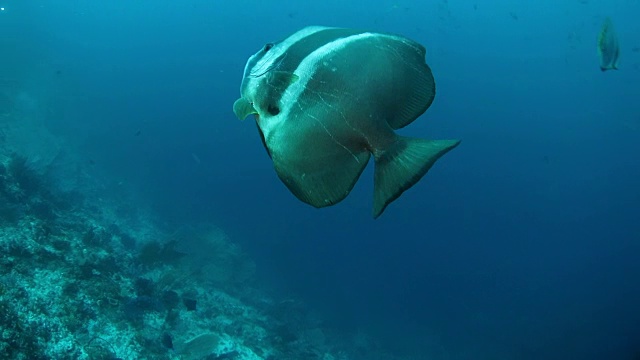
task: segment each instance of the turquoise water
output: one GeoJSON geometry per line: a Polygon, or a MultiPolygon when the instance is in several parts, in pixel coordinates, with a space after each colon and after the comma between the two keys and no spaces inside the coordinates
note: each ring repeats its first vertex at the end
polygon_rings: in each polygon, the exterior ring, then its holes
{"type": "MultiPolygon", "coordinates": [[[[168,332],[178,345],[206,331],[223,339],[214,356],[274,358],[421,359],[636,359],[640,354],[640,262],[640,86],[640,1],[612,0],[451,2],[445,1],[302,2],[270,1],[66,1],[0,1],[0,159],[5,166],[1,244],[34,242],[47,249],[61,239],[72,245],[55,248],[56,257],[3,254],[2,303],[18,312],[12,324],[25,320],[11,303],[34,304],[37,288],[32,284],[86,263],[82,248],[102,253],[92,264],[111,253],[121,270],[107,264],[87,274],[108,272],[110,280],[99,283],[105,288],[117,277],[117,300],[111,307],[97,306],[98,296],[89,294],[95,319],[121,325],[97,327],[85,321],[73,328],[67,320],[53,321],[65,311],[27,310],[55,328],[52,342],[75,344],[67,358],[87,356],[98,348],[121,358],[186,357],[187,350],[167,348],[159,339],[168,332]],[[232,113],[247,59],[267,42],[277,41],[308,25],[341,26],[402,34],[423,44],[438,87],[433,106],[400,134],[434,139],[459,138],[463,143],[437,163],[426,177],[391,205],[379,219],[372,220],[373,165],[368,165],[350,196],[337,205],[319,210],[299,202],[278,179],[251,120],[239,122],[232,113]],[[163,323],[168,310],[155,307],[159,292],[148,295],[133,285],[138,278],[151,279],[158,288],[163,274],[187,267],[219,275],[220,269],[253,269],[248,278],[198,278],[192,285],[173,286],[182,300],[195,290],[203,304],[233,304],[216,298],[229,295],[255,311],[268,313],[268,319],[220,309],[194,314],[181,305],[177,308],[183,325],[163,323]],[[596,49],[597,35],[606,16],[613,20],[621,46],[619,70],[600,72],[596,49]],[[19,154],[52,190],[32,190],[19,181],[19,162],[13,154],[19,154]],[[176,240],[168,255],[144,265],[145,245],[157,240],[162,245],[176,240]],[[40,204],[53,203],[52,235],[38,237],[30,224],[52,216],[40,204]],[[226,238],[243,255],[230,255],[201,238],[226,238]],[[220,321],[243,322],[265,331],[242,335],[220,321]],[[94,227],[107,229],[109,240],[95,242],[84,237],[94,227]],[[135,240],[130,246],[110,243],[122,233],[135,240]],[[51,273],[25,271],[8,277],[18,264],[51,273]],[[15,282],[28,291],[27,300],[16,300],[15,282]],[[292,340],[276,350],[275,333],[292,340]],[[95,337],[121,340],[111,349],[95,337]],[[141,303],[151,304],[141,319],[135,312],[141,303]],[[295,307],[307,321],[290,320],[295,307]],[[67,194],[63,203],[44,194],[67,194]],[[139,338],[154,338],[153,347],[125,343],[147,344],[139,338]],[[186,254],[178,265],[164,263],[176,257],[186,254]],[[304,305],[278,308],[289,301],[304,305]]],[[[50,355],[63,349],[44,346],[32,351],[50,355]]],[[[60,304],[79,291],[57,292],[60,304]]],[[[77,281],[69,274],[59,286],[77,281]]],[[[3,353],[18,358],[20,351],[3,353]]]]}

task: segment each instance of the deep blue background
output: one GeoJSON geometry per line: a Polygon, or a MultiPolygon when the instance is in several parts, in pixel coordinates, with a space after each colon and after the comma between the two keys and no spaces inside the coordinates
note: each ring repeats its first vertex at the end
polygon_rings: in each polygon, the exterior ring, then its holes
{"type": "Polygon", "coordinates": [[[630,359],[640,353],[640,42],[640,0],[506,1],[461,2],[433,1],[322,2],[250,1],[223,2],[204,0],[21,1],[1,0],[0,27],[3,38],[0,78],[28,79],[34,93],[46,94],[51,108],[48,127],[77,146],[95,165],[91,171],[132,187],[168,221],[179,223],[210,221],[222,227],[254,256],[263,283],[286,294],[294,294],[321,311],[329,324],[348,331],[359,328],[384,340],[392,350],[437,359],[630,359]],[[369,166],[349,198],[335,207],[317,210],[299,202],[278,180],[251,121],[239,122],[230,109],[238,95],[244,63],[263,43],[280,39],[306,25],[357,27],[403,34],[425,44],[438,89],[433,107],[401,133],[436,139],[461,138],[463,144],[443,158],[421,182],[392,204],[378,221],[371,218],[373,170],[369,166]],[[594,40],[605,16],[612,16],[622,45],[620,71],[600,73],[594,40]]]}

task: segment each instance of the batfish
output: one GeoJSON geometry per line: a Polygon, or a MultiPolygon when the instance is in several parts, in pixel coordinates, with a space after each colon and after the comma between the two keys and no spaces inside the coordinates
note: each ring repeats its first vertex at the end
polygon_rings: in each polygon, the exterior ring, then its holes
{"type": "Polygon", "coordinates": [[[607,17],[604,22],[598,37],[598,52],[600,63],[600,67],[601,71],[614,70],[618,70],[619,46],[618,40],[613,25],[612,20],[607,17]]]}
{"type": "Polygon", "coordinates": [[[336,204],[348,196],[372,155],[375,161],[373,217],[378,218],[389,204],[420,180],[439,158],[459,144],[459,140],[428,140],[397,135],[395,131],[409,124],[426,111],[435,97],[435,83],[431,70],[425,62],[425,47],[403,36],[340,28],[313,26],[298,31],[280,42],[268,43],[247,60],[240,89],[241,96],[233,105],[234,114],[241,120],[253,114],[263,143],[279,177],[292,193],[302,201],[318,208],[336,204]]]}

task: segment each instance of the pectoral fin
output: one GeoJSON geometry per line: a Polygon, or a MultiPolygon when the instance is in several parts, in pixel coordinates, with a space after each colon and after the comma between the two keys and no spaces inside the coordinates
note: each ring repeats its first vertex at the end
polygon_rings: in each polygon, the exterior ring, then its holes
{"type": "Polygon", "coordinates": [[[278,89],[286,89],[290,85],[294,83],[299,80],[299,76],[293,73],[285,71],[273,71],[270,73],[269,84],[273,86],[278,89]]]}
{"type": "Polygon", "coordinates": [[[234,113],[239,120],[243,120],[250,115],[258,113],[250,102],[243,98],[240,98],[234,102],[233,109],[234,113]]]}

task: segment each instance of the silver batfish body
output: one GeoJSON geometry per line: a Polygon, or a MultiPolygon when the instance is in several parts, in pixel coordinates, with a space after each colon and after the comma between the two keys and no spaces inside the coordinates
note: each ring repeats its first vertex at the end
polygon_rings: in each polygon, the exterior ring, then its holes
{"type": "Polygon", "coordinates": [[[302,29],[282,41],[267,44],[247,61],[240,91],[242,96],[234,103],[234,112],[241,120],[254,113],[261,137],[279,177],[294,195],[304,202],[317,207],[325,207],[338,203],[348,195],[372,156],[375,160],[373,216],[378,217],[388,205],[421,179],[439,158],[459,144],[459,140],[428,140],[397,135],[394,130],[407,126],[427,110],[435,97],[435,84],[431,70],[425,62],[425,50],[423,46],[402,36],[349,29],[314,26],[302,29]]]}

